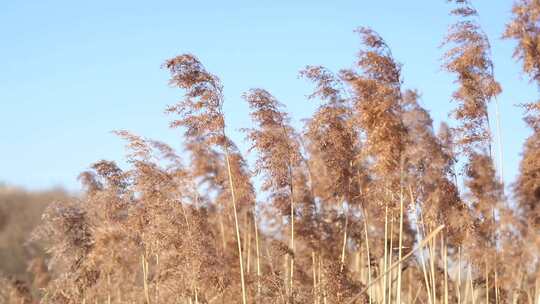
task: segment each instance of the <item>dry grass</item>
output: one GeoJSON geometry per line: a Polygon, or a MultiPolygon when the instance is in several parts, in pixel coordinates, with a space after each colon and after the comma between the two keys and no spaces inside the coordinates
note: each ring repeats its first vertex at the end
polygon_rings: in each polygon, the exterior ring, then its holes
{"type": "MultiPolygon", "coordinates": [[[[315,114],[305,121],[304,130],[294,130],[281,103],[266,90],[255,88],[243,95],[252,112],[253,127],[244,130],[257,158],[253,173],[241,153],[225,132],[223,85],[194,55],[186,54],[167,60],[163,67],[171,73],[170,84],[184,91],[184,99],[165,110],[173,117],[170,126],[183,132],[185,152],[178,153],[166,144],[122,131],[115,132],[127,142],[129,167],[121,169],[114,162],[101,160],[79,176],[85,190],[78,199],[59,200],[48,206],[33,239],[46,243],[47,258],[31,263],[38,291],[15,279],[1,280],[0,303],[235,303],[432,303],[540,303],[539,222],[540,198],[538,104],[527,104],[527,121],[535,132],[527,141],[520,176],[515,186],[516,207],[510,208],[492,157],[489,105],[503,89],[494,77],[489,41],[476,20],[478,13],[467,0],[454,0],[456,21],[445,39],[444,68],[456,77],[454,94],[456,129],[443,124],[436,135],[429,112],[420,106],[418,92],[402,87],[401,64],[395,60],[386,41],[371,28],[358,29],[363,44],[354,68],[334,73],[320,66],[308,66],[300,74],[315,85],[310,100],[320,104],[315,114]],[[254,189],[251,175],[261,175],[262,189],[254,189]],[[458,190],[457,175],[463,175],[465,188],[458,190]]],[[[533,80],[538,82],[540,3],[536,0],[519,0],[505,36],[518,41],[516,54],[533,80]]],[[[1,208],[0,229],[16,229],[8,219],[15,213],[1,208]]]]}

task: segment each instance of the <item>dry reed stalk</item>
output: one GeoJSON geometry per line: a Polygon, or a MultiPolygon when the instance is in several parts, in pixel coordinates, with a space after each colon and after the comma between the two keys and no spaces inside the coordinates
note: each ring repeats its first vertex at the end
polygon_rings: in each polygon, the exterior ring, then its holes
{"type": "Polygon", "coordinates": [[[495,103],[496,117],[496,125],[497,129],[496,130],[497,135],[499,166],[499,173],[500,183],[502,186],[502,190],[504,194],[504,162],[503,145],[503,141],[501,123],[499,104],[498,98],[496,95],[494,98],[495,103]]]}
{"type": "Polygon", "coordinates": [[[316,269],[316,262],[315,251],[312,251],[312,267],[313,285],[313,294],[314,304],[318,304],[317,282],[316,269]]]}
{"type": "MultiPolygon", "coordinates": [[[[412,272],[409,271],[408,274],[408,280],[409,282],[408,286],[407,303],[412,303],[414,302],[412,298],[412,293],[413,295],[412,288],[413,288],[412,283],[412,272]]],[[[419,289],[418,287],[417,294],[418,294],[420,290],[422,285],[421,284],[419,289]]]]}
{"type": "MultiPolygon", "coordinates": [[[[290,290],[291,302],[294,303],[294,270],[295,248],[295,231],[294,227],[295,219],[295,202],[294,196],[295,194],[293,184],[293,174],[291,165],[294,161],[292,155],[289,155],[290,159],[287,167],[288,172],[290,197],[290,245],[291,249],[290,262],[290,280],[289,284],[290,286],[290,290]]],[[[284,135],[288,135],[287,129],[284,125],[281,126],[284,135]]]]}
{"type": "Polygon", "coordinates": [[[325,276],[323,271],[323,273],[321,273],[321,269],[323,266],[324,262],[320,255],[319,256],[319,275],[320,281],[319,286],[321,283],[323,287],[321,293],[322,291],[323,300],[323,304],[327,304],[327,292],[326,283],[327,285],[326,278],[326,274],[325,276]]]}
{"type": "Polygon", "coordinates": [[[430,282],[428,278],[428,273],[426,268],[426,264],[425,260],[424,253],[422,250],[420,253],[421,264],[424,277],[424,283],[426,288],[426,292],[428,297],[428,303],[432,304],[433,302],[430,284],[430,282]]]}
{"type": "Polygon", "coordinates": [[[156,303],[160,303],[159,299],[160,293],[159,295],[160,289],[159,283],[160,277],[160,273],[161,271],[160,266],[160,262],[159,255],[157,252],[155,255],[156,263],[155,268],[156,266],[156,280],[155,285],[156,283],[155,290],[155,295],[156,303]]]}
{"type": "Polygon", "coordinates": [[[369,286],[368,290],[369,300],[369,304],[373,303],[372,302],[372,288],[371,290],[372,282],[371,257],[370,256],[369,238],[368,229],[368,216],[365,208],[364,207],[363,203],[361,203],[362,208],[362,212],[364,216],[363,224],[364,230],[366,249],[366,257],[368,270],[367,281],[367,286],[369,286]]]}
{"type": "Polygon", "coordinates": [[[474,304],[475,302],[475,289],[473,285],[472,272],[472,267],[469,263],[468,268],[468,278],[467,278],[469,286],[469,289],[471,297],[471,302],[474,304]]]}
{"type": "Polygon", "coordinates": [[[495,294],[495,300],[496,304],[498,304],[500,302],[499,295],[498,275],[498,272],[496,268],[494,272],[494,276],[495,294]]]}
{"type": "MultiPolygon", "coordinates": [[[[384,251],[383,266],[384,272],[382,273],[386,274],[387,273],[388,257],[388,207],[386,204],[385,209],[385,214],[384,235],[384,251]]],[[[386,275],[385,275],[383,279],[382,300],[383,304],[387,303],[386,299],[387,293],[387,287],[388,279],[386,275]]]]}
{"type": "Polygon", "coordinates": [[[447,249],[447,245],[444,241],[444,236],[445,235],[441,234],[441,250],[443,250],[443,257],[444,277],[444,304],[448,304],[448,300],[449,300],[448,296],[449,292],[448,283],[448,270],[447,249]]]}
{"type": "Polygon", "coordinates": [[[469,265],[467,265],[467,276],[465,280],[465,288],[464,299],[464,303],[466,303],[469,297],[470,290],[469,279],[470,274],[469,271],[469,265]]]}
{"type": "Polygon", "coordinates": [[[230,188],[234,215],[235,229],[237,241],[239,258],[240,266],[241,284],[242,294],[242,300],[243,304],[247,304],[247,292],[245,284],[244,271],[242,252],[242,247],[241,243],[238,216],[236,201],[235,189],[233,185],[233,180],[230,163],[230,159],[229,152],[227,147],[225,147],[225,154],[227,170],[228,174],[229,186],[230,188]]]}
{"type": "Polygon", "coordinates": [[[291,248],[290,263],[290,290],[292,302],[294,303],[294,285],[293,281],[294,273],[295,248],[294,231],[295,214],[294,203],[294,194],[292,184],[292,172],[289,172],[291,179],[290,183],[291,193],[290,198],[291,196],[291,203],[290,201],[291,211],[290,209],[291,214],[290,218],[291,218],[290,234],[291,234],[290,244],[291,248]]]}
{"type": "MultiPolygon", "coordinates": [[[[389,247],[390,251],[389,254],[389,258],[388,262],[390,266],[391,265],[393,260],[393,244],[394,226],[394,222],[393,215],[391,212],[390,229],[390,240],[389,247]]],[[[392,271],[390,271],[389,274],[388,281],[389,279],[388,288],[388,299],[389,303],[392,303],[392,297],[393,293],[392,292],[393,282],[393,278],[392,271]]]]}
{"type": "Polygon", "coordinates": [[[253,210],[253,221],[255,233],[256,253],[256,259],[257,279],[257,298],[259,298],[261,293],[261,273],[260,256],[259,243],[258,226],[258,222],[256,216],[255,210],[253,210]]]}
{"type": "Polygon", "coordinates": [[[535,280],[534,297],[534,301],[538,303],[540,303],[540,289],[539,291],[540,286],[539,282],[539,278],[537,277],[535,280]]]}
{"type": "Polygon", "coordinates": [[[420,285],[419,288],[418,288],[414,298],[410,303],[416,303],[416,301],[418,298],[422,289],[423,285],[420,285]]]}
{"type": "Polygon", "coordinates": [[[290,274],[289,269],[290,271],[290,262],[289,260],[290,258],[288,254],[287,254],[283,256],[283,265],[282,263],[283,271],[284,275],[282,279],[284,288],[285,288],[285,293],[287,297],[287,302],[285,303],[289,303],[290,297],[290,287],[289,282],[290,282],[289,278],[290,274]]]}
{"type": "Polygon", "coordinates": [[[432,247],[430,259],[431,272],[433,289],[434,300],[434,304],[438,303],[437,292],[437,281],[436,277],[437,273],[436,265],[435,263],[437,255],[437,243],[435,239],[432,239],[431,243],[432,247]]]}
{"type": "Polygon", "coordinates": [[[342,272],[345,265],[345,257],[347,241],[347,234],[349,218],[349,209],[348,206],[345,212],[345,220],[343,236],[343,243],[341,252],[340,263],[340,272],[342,272]]]}
{"type": "MultiPolygon", "coordinates": [[[[429,264],[429,272],[431,283],[432,303],[435,304],[437,303],[437,298],[436,275],[435,261],[436,257],[436,244],[437,242],[433,239],[432,239],[428,242],[429,264]]],[[[421,223],[424,228],[424,232],[426,228],[426,226],[423,218],[423,214],[421,214],[421,223]]]]}
{"type": "Polygon", "coordinates": [[[245,243],[247,239],[246,254],[246,273],[248,274],[250,273],[250,269],[251,245],[251,231],[249,223],[250,219],[247,212],[245,214],[246,219],[245,222],[245,234],[244,232],[245,238],[244,237],[245,243]]]}
{"type": "Polygon", "coordinates": [[[360,264],[362,259],[362,254],[360,249],[359,249],[355,251],[354,258],[354,271],[359,277],[361,279],[363,278],[362,273],[362,268],[360,264]]]}
{"type": "MultiPolygon", "coordinates": [[[[386,276],[388,271],[392,271],[395,268],[399,266],[402,262],[406,260],[410,257],[417,251],[421,249],[441,231],[444,227],[444,224],[435,229],[426,237],[412,250],[408,253],[403,256],[401,260],[396,262],[390,266],[390,268],[386,270],[386,272],[380,275],[374,280],[371,283],[372,285],[382,279],[386,276]]],[[[368,284],[363,290],[358,293],[347,302],[347,304],[351,304],[355,301],[367,291],[369,287],[368,284]]]]}
{"type": "Polygon", "coordinates": [[[141,260],[143,275],[143,282],[144,294],[146,302],[146,304],[151,304],[150,297],[148,282],[148,263],[146,259],[144,252],[141,256],[141,260]]]}
{"type": "Polygon", "coordinates": [[[111,304],[111,282],[110,273],[107,273],[107,304],[111,304]]]}
{"type": "Polygon", "coordinates": [[[316,287],[314,291],[316,298],[317,303],[322,303],[323,299],[322,287],[321,266],[321,261],[320,252],[315,252],[314,250],[313,255],[314,259],[315,258],[314,270],[316,274],[315,276],[316,280],[314,280],[314,285],[315,283],[316,287]]]}
{"type": "Polygon", "coordinates": [[[222,213],[219,213],[219,222],[221,235],[222,241],[223,252],[227,251],[226,250],[226,241],[224,225],[223,221],[223,217],[222,213]]]}
{"type": "MultiPolygon", "coordinates": [[[[400,209],[399,228],[398,261],[401,261],[402,256],[403,238],[403,223],[404,205],[403,186],[401,186],[400,189],[400,209]]],[[[396,303],[401,304],[401,299],[402,273],[401,268],[400,266],[398,270],[397,289],[397,296],[396,303]]],[[[413,201],[411,201],[411,204],[413,204],[413,201]]]]}
{"type": "MultiPolygon", "coordinates": [[[[427,249],[429,261],[429,267],[426,267],[426,262],[424,256],[424,252],[421,252],[421,257],[422,269],[424,273],[426,288],[428,295],[429,299],[429,303],[434,304],[436,303],[436,293],[435,280],[433,270],[433,259],[434,255],[433,252],[432,239],[427,244],[427,249]]],[[[425,236],[427,231],[426,226],[423,219],[423,215],[421,212],[420,217],[420,223],[425,236]]]]}
{"type": "Polygon", "coordinates": [[[486,260],[485,262],[485,293],[486,303],[490,303],[489,300],[489,273],[488,264],[486,260]]]}
{"type": "Polygon", "coordinates": [[[461,265],[461,246],[459,246],[458,249],[458,268],[457,283],[457,287],[456,289],[458,304],[461,304],[461,288],[462,284],[461,273],[462,268],[461,265]]]}

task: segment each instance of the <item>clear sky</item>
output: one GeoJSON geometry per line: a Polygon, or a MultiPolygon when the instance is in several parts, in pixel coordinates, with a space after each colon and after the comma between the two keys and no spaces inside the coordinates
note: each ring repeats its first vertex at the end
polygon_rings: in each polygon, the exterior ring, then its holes
{"type": "MultiPolygon", "coordinates": [[[[124,153],[123,142],[109,132],[116,129],[127,129],[141,135],[165,141],[180,148],[181,138],[178,132],[167,128],[169,118],[162,111],[181,97],[181,92],[167,86],[168,73],[159,67],[166,59],[185,52],[195,53],[210,71],[221,78],[225,87],[227,124],[233,139],[245,150],[244,135],[236,130],[250,125],[246,104],[239,96],[250,88],[261,87],[270,91],[288,107],[297,127],[316,107],[304,98],[311,90],[311,85],[298,77],[298,70],[309,64],[324,65],[335,71],[353,66],[360,42],[353,30],[359,26],[370,26],[380,33],[391,47],[394,55],[403,65],[405,87],[418,89],[422,94],[422,104],[429,109],[436,123],[446,119],[453,106],[449,101],[453,88],[452,77],[440,69],[441,41],[452,18],[447,15],[451,6],[443,0],[398,1],[394,0],[314,1],[165,1],[103,0],[85,1],[1,0],[0,12],[0,181],[33,189],[64,186],[71,190],[80,189],[75,177],[98,159],[122,160],[124,153]]],[[[536,99],[537,92],[520,71],[520,65],[512,59],[513,42],[499,40],[510,14],[512,0],[477,0],[475,4],[481,15],[482,25],[491,39],[496,73],[504,91],[500,98],[503,131],[505,180],[511,181],[516,174],[523,142],[530,132],[521,120],[522,112],[515,104],[536,99]]]]}

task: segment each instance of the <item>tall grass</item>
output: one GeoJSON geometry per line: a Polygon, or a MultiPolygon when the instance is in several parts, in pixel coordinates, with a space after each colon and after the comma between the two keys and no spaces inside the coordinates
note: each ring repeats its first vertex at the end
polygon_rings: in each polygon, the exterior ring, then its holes
{"type": "MultiPolygon", "coordinates": [[[[185,151],[177,152],[166,144],[122,131],[115,132],[127,142],[127,168],[123,169],[110,161],[98,161],[80,176],[85,191],[79,198],[51,204],[44,213],[42,224],[33,237],[47,243],[48,254],[45,262],[34,267],[51,278],[34,292],[24,281],[9,278],[1,280],[0,303],[139,303],[351,303],[540,303],[539,227],[540,183],[537,173],[540,161],[538,104],[529,104],[526,119],[535,132],[527,141],[519,179],[515,185],[516,207],[510,208],[491,153],[490,103],[503,89],[494,77],[490,42],[477,21],[478,13],[468,0],[454,0],[452,13],[457,19],[445,39],[444,69],[455,76],[455,129],[443,125],[436,134],[429,112],[420,105],[420,93],[404,87],[401,67],[384,38],[367,26],[357,29],[363,46],[353,67],[335,73],[321,66],[308,66],[299,74],[314,84],[314,92],[308,98],[319,106],[300,131],[292,127],[284,106],[267,90],[252,88],[243,96],[251,110],[252,126],[244,130],[256,161],[252,171],[243,154],[227,135],[222,82],[193,55],[187,53],[166,61],[163,67],[171,74],[170,84],[184,92],[182,99],[165,110],[172,115],[171,128],[181,130],[185,151]],[[253,175],[259,175],[263,185],[258,189],[252,184],[253,175]],[[465,187],[459,190],[457,176],[462,174],[465,187]]],[[[514,6],[514,16],[504,36],[518,40],[516,56],[524,61],[524,70],[538,82],[538,43],[540,4],[534,0],[521,0],[514,6]]]]}

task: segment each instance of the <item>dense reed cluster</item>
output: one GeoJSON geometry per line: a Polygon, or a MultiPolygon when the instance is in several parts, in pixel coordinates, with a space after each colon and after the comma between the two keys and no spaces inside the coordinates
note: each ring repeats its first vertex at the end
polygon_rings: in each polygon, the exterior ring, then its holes
{"type": "MultiPolygon", "coordinates": [[[[265,89],[253,88],[242,96],[251,110],[252,126],[243,130],[256,160],[252,169],[226,131],[223,85],[194,55],[186,54],[167,60],[163,66],[170,74],[170,85],[183,91],[183,99],[165,109],[171,118],[170,127],[181,131],[185,151],[177,152],[166,144],[124,131],[115,132],[127,142],[129,168],[121,168],[111,161],[100,160],[79,176],[85,193],[76,199],[59,201],[49,206],[32,238],[47,244],[47,260],[33,263],[35,278],[42,278],[39,291],[19,280],[0,280],[0,302],[7,303],[245,303],[540,303],[540,101],[527,103],[525,120],[534,131],[525,144],[519,179],[510,187],[513,195],[505,195],[501,170],[494,159],[493,139],[491,123],[501,118],[489,116],[488,109],[503,89],[494,76],[490,42],[478,22],[478,13],[468,0],[453,0],[451,13],[456,19],[444,40],[443,69],[455,76],[453,128],[443,122],[436,130],[429,112],[421,106],[419,91],[404,87],[401,68],[384,39],[372,29],[363,27],[356,30],[363,44],[353,68],[333,72],[321,66],[307,66],[299,75],[314,85],[308,100],[319,105],[300,131],[293,127],[284,105],[265,89]],[[259,179],[260,190],[253,185],[259,179]]],[[[523,70],[540,88],[540,0],[518,0],[503,37],[517,41],[515,57],[523,63],[523,70]]],[[[0,212],[0,231],[4,219],[0,212]]]]}

